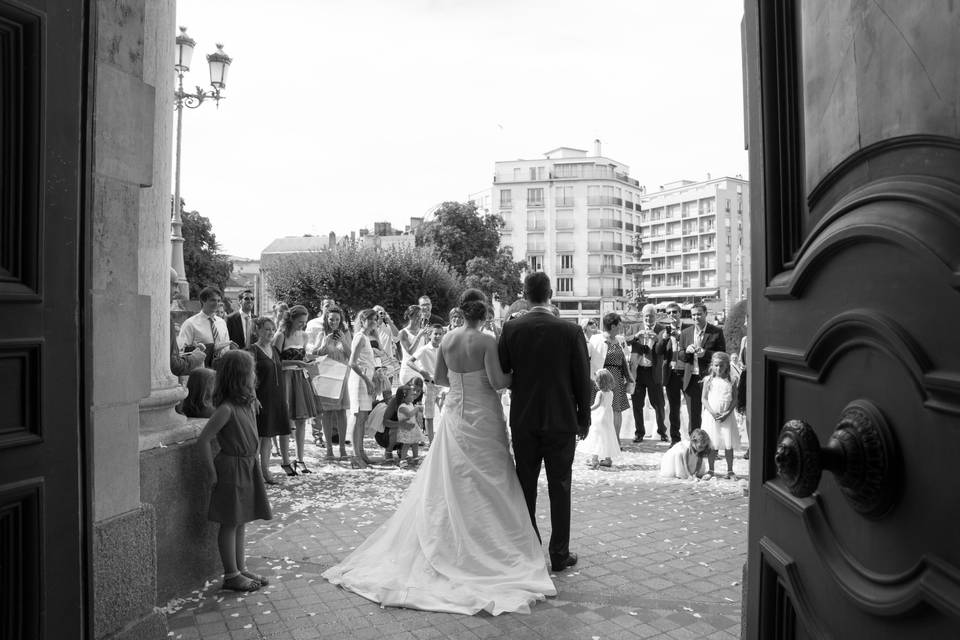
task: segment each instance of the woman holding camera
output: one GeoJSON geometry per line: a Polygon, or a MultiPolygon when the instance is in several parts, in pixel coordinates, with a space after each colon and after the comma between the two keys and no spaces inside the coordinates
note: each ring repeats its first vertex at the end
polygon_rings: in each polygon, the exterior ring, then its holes
{"type": "MultiPolygon", "coordinates": [[[[332,436],[335,428],[339,438],[340,459],[345,458],[347,454],[345,447],[348,439],[346,431],[347,425],[347,411],[350,406],[348,385],[344,382],[340,397],[336,400],[318,397],[319,405],[319,416],[326,446],[326,460],[334,460],[332,436]]],[[[346,331],[342,312],[337,306],[328,306],[323,314],[322,337],[314,351],[317,356],[326,356],[331,359],[344,364],[349,363],[351,352],[351,336],[346,331]]]]}
{"type": "Polygon", "coordinates": [[[408,363],[410,357],[420,346],[428,341],[431,330],[428,314],[425,318],[421,307],[417,305],[410,305],[403,316],[407,324],[399,333],[399,340],[402,354],[399,381],[402,386],[418,376],[408,363]]]}

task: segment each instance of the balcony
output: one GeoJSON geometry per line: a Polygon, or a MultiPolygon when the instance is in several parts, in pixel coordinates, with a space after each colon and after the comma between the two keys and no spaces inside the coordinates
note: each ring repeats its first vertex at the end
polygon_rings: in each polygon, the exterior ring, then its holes
{"type": "Polygon", "coordinates": [[[616,246],[623,246],[618,244],[611,241],[593,241],[588,243],[588,251],[592,252],[607,251],[614,251],[616,246]]]}
{"type": "Polygon", "coordinates": [[[588,196],[588,206],[597,206],[612,205],[614,198],[611,196],[588,196]]]}
{"type": "Polygon", "coordinates": [[[559,208],[564,207],[575,207],[575,198],[558,198],[555,202],[555,207],[559,208]]]}
{"type": "Polygon", "coordinates": [[[622,222],[611,218],[602,218],[598,219],[594,218],[595,219],[588,219],[587,229],[622,229],[622,222]]]}
{"type": "Polygon", "coordinates": [[[546,228],[545,220],[538,218],[534,219],[528,219],[526,223],[526,229],[529,231],[544,231],[546,228]]]}

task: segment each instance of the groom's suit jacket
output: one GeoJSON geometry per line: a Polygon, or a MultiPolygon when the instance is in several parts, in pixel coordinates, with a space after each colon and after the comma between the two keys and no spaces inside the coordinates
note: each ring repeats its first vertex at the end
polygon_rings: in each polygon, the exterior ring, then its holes
{"type": "Polygon", "coordinates": [[[578,426],[590,426],[590,396],[591,386],[587,348],[580,328],[574,324],[560,319],[547,312],[532,311],[504,324],[499,345],[499,355],[504,372],[512,372],[510,422],[511,430],[551,431],[557,433],[577,433],[578,426]]]}

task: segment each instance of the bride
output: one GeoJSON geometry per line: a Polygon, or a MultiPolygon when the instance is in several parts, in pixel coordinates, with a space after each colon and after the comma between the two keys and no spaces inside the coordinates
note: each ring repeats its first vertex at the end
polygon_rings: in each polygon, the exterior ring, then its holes
{"type": "Polygon", "coordinates": [[[443,337],[434,376],[438,385],[450,386],[429,453],[394,514],[342,562],[321,574],[330,582],[383,605],[472,615],[484,610],[494,615],[506,612],[530,613],[530,604],[557,593],[547,571],[544,555],[531,521],[510,453],[500,401],[495,389],[509,386],[510,376],[501,372],[495,339],[479,331],[486,317],[486,299],[482,292],[469,288],[459,299],[467,324],[443,337]]]}

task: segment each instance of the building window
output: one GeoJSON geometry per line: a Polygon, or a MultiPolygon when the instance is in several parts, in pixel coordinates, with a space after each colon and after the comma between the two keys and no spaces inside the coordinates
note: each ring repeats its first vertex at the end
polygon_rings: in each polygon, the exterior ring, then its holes
{"type": "Polygon", "coordinates": [[[499,191],[500,197],[500,208],[512,208],[512,191],[508,189],[504,189],[499,191]]]}
{"type": "Polygon", "coordinates": [[[573,293],[573,278],[564,278],[558,278],[556,282],[557,282],[557,288],[558,292],[563,293],[573,293]]]}
{"type": "Polygon", "coordinates": [[[543,271],[543,255],[530,255],[527,259],[531,271],[543,271]]]}
{"type": "Polygon", "coordinates": [[[543,195],[543,188],[527,188],[527,207],[540,207],[544,206],[543,195]]]}

